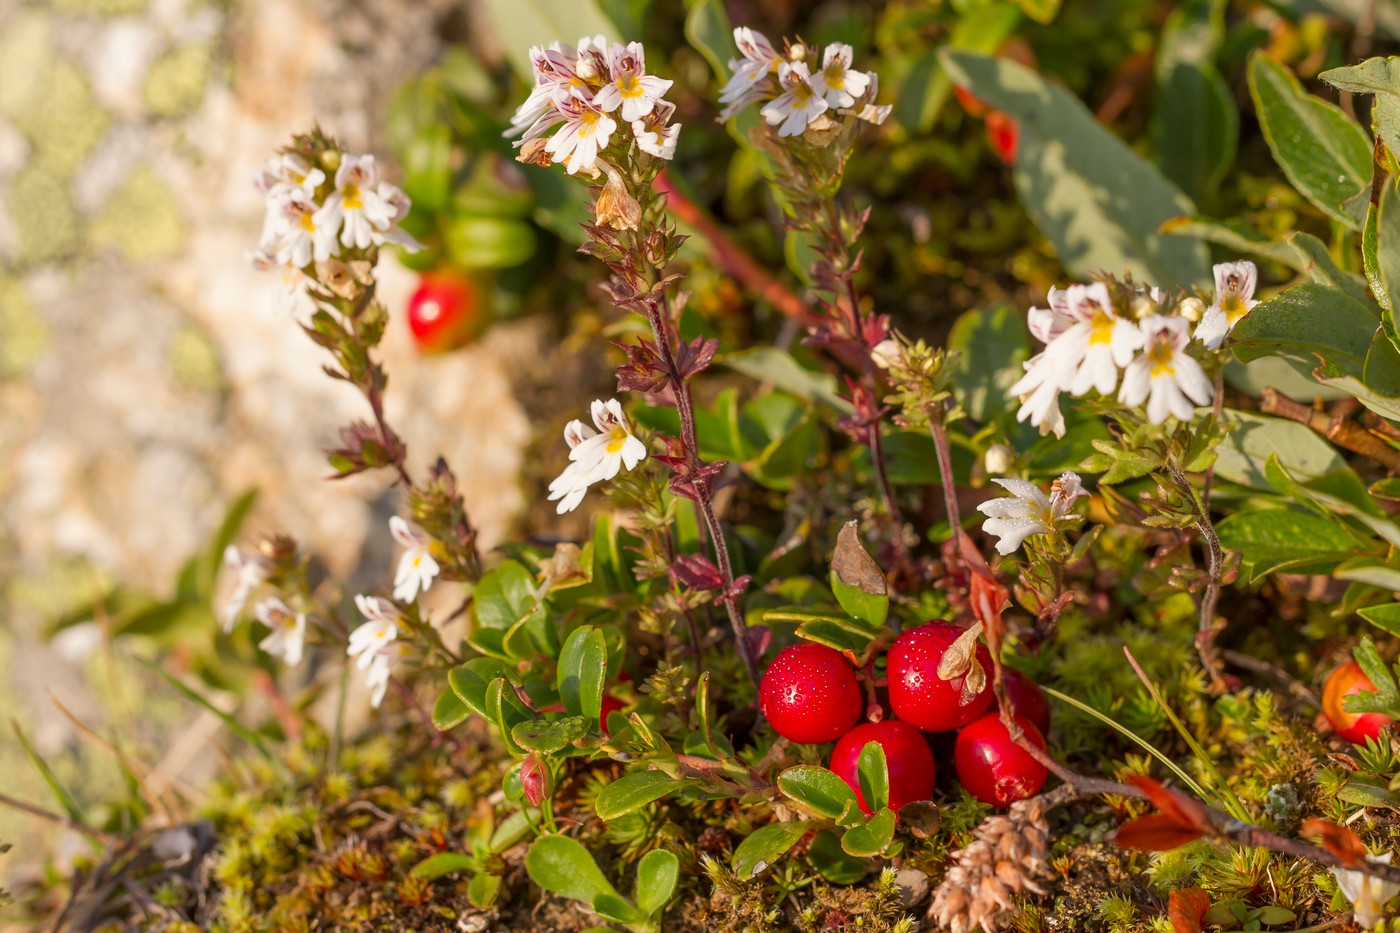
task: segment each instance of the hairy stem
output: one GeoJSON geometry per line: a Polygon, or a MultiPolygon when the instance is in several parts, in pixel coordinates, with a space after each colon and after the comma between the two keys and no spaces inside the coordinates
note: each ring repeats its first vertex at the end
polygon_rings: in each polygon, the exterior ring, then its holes
{"type": "Polygon", "coordinates": [[[1223,622],[1217,618],[1217,606],[1222,586],[1223,550],[1206,507],[1179,465],[1170,459],[1166,464],[1166,469],[1172,480],[1186,497],[1194,513],[1196,526],[1205,544],[1207,560],[1207,583],[1199,605],[1199,617],[1196,645],[1202,664],[1210,679],[1212,690],[1218,693],[1224,691],[1223,664],[1219,649],[1215,644],[1215,639],[1224,627],[1223,622]]]}
{"type": "MultiPolygon", "coordinates": [[[[730,558],[722,527],[715,511],[708,481],[700,481],[693,484],[695,500],[709,534],[724,589],[721,599],[735,637],[737,646],[747,672],[756,689],[760,680],[746,626],[737,608],[737,596],[733,593],[734,577],[730,558]]],[[[693,477],[702,466],[698,450],[698,438],[693,402],[688,385],[676,361],[670,340],[669,327],[659,301],[651,297],[644,302],[645,311],[672,387],[680,422],[681,441],[684,447],[687,467],[693,477]]]]}

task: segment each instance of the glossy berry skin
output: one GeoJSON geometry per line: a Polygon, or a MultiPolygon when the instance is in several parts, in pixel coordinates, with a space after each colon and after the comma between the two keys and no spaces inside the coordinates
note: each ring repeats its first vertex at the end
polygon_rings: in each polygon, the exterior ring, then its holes
{"type": "Polygon", "coordinates": [[[868,742],[877,742],[884,750],[889,779],[889,806],[895,810],[913,801],[931,799],[935,781],[935,762],[931,751],[923,735],[917,728],[896,719],[889,719],[876,723],[864,723],[857,726],[837,741],[830,758],[830,769],[854,788],[861,810],[868,815],[871,811],[861,792],[858,771],[859,756],[868,742]]]}
{"type": "Polygon", "coordinates": [[[961,675],[948,680],[940,679],[937,672],[944,653],[963,632],[948,622],[934,621],[905,632],[891,645],[887,657],[889,701],[897,718],[926,731],[936,732],[952,730],[968,723],[986,710],[992,699],[990,683],[991,661],[987,648],[981,644],[977,646],[975,656],[989,679],[983,690],[966,706],[959,705],[964,679],[961,675]]]}
{"type": "Polygon", "coordinates": [[[1343,698],[1357,693],[1375,692],[1374,685],[1355,660],[1349,660],[1332,671],[1325,682],[1322,702],[1324,715],[1339,736],[1354,743],[1363,743],[1369,738],[1376,738],[1382,729],[1394,721],[1380,713],[1355,713],[1344,710],[1343,698]]]}
{"type": "Polygon", "coordinates": [[[425,353],[438,353],[460,347],[473,338],[484,322],[478,286],[470,279],[452,272],[439,271],[422,275],[418,288],[410,299],[407,312],[409,326],[418,349],[425,353]]]}
{"type": "Polygon", "coordinates": [[[862,713],[861,692],[852,666],[841,653],[827,646],[804,642],[786,648],[778,654],[763,676],[759,692],[760,708],[776,732],[791,741],[802,743],[821,743],[835,740],[849,731],[862,713]]]}
{"type": "Polygon", "coordinates": [[[1042,736],[1048,734],[1051,720],[1051,712],[1049,700],[1032,679],[1014,669],[1004,668],[1004,682],[1016,716],[1025,718],[1035,725],[1042,736]]]}
{"type": "MultiPolygon", "coordinates": [[[[954,748],[954,763],[959,782],[977,799],[992,806],[1003,807],[1036,794],[1048,778],[1048,770],[1014,742],[995,711],[975,720],[960,731],[954,748]]],[[[1029,720],[1017,715],[1016,721],[1035,745],[1044,750],[1045,742],[1040,733],[1029,720]]]]}

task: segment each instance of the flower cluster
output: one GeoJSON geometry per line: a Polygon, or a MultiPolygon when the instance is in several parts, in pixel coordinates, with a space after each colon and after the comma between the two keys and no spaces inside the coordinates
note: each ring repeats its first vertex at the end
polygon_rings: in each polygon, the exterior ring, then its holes
{"type": "Polygon", "coordinates": [[[1026,480],[1011,478],[997,478],[992,480],[1012,494],[1008,497],[997,498],[982,503],[976,508],[988,517],[982,526],[984,531],[999,538],[995,549],[1003,556],[1011,554],[1031,535],[1053,533],[1060,522],[1073,518],[1071,510],[1076,499],[1089,495],[1077,473],[1066,472],[1053,482],[1049,497],[1036,485],[1026,480]]]}
{"type": "Polygon", "coordinates": [[[644,51],[640,43],[610,43],[602,35],[581,38],[576,48],[556,42],[547,48],[533,47],[530,51],[536,84],[525,102],[517,110],[505,135],[521,137],[516,145],[522,148],[521,160],[540,164],[565,163],[568,174],[595,174],[600,155],[612,144],[619,125],[613,114],[630,128],[638,148],[656,158],[672,159],[681,125],[670,122],[677,108],[663,97],[673,82],[646,73],[644,51]],[[545,138],[547,132],[562,125],[551,137],[545,138]]]}
{"type": "Polygon", "coordinates": [[[788,46],[785,53],[779,53],[767,37],[753,29],[741,27],[734,30],[735,42],[742,57],[728,62],[733,75],[720,92],[721,120],[727,120],[752,103],[762,103],[760,113],[768,125],[777,127],[778,136],[800,136],[812,125],[825,118],[830,110],[878,124],[884,122],[891,110],[890,106],[874,106],[879,81],[875,73],[853,70],[853,48],[843,43],[832,43],[820,54],[821,66],[814,74],[806,59],[817,60],[817,51],[799,43],[788,46]]]}
{"type": "Polygon", "coordinates": [[[366,621],[350,633],[346,655],[356,659],[356,668],[366,672],[366,684],[371,692],[371,705],[376,708],[381,704],[390,682],[393,666],[408,654],[408,646],[397,639],[401,616],[399,610],[392,602],[378,597],[356,595],[355,604],[366,621]]]}
{"type": "Polygon", "coordinates": [[[648,455],[646,445],[633,435],[619,402],[613,399],[608,401],[596,400],[591,405],[591,414],[596,430],[577,420],[570,421],[564,430],[564,436],[571,449],[569,466],[549,486],[549,501],[560,500],[556,511],[561,514],[571,511],[579,505],[590,486],[598,482],[612,479],[625,467],[629,472],[648,455]]]}
{"type": "Polygon", "coordinates": [[[390,242],[416,252],[422,245],[396,225],[406,216],[412,203],[400,188],[379,179],[374,156],[328,153],[339,158],[332,177],[297,153],[287,153],[273,158],[254,178],[255,187],[265,197],[266,211],[258,248],[247,255],[254,268],[283,270],[293,284],[299,271],[315,263],[326,263],[341,255],[343,250],[367,250],[390,242]]]}
{"type": "MultiPolygon", "coordinates": [[[[1092,390],[1109,397],[1117,390],[1117,401],[1132,407],[1146,403],[1148,420],[1158,425],[1171,416],[1183,421],[1191,419],[1195,406],[1210,404],[1214,389],[1200,364],[1187,351],[1192,339],[1192,310],[1203,303],[1190,297],[1176,303],[1163,289],[1114,285],[1104,281],[1050,290],[1047,309],[1032,308],[1027,319],[1030,332],[1047,346],[1025,364],[1026,374],[1008,390],[1022,401],[1017,420],[1028,421],[1045,433],[1064,434],[1065,425],[1058,398],[1063,391],[1079,398],[1092,390]]],[[[1257,270],[1253,263],[1247,261],[1215,265],[1216,298],[1195,328],[1194,337],[1210,349],[1218,348],[1229,330],[1253,307],[1257,270]]]]}

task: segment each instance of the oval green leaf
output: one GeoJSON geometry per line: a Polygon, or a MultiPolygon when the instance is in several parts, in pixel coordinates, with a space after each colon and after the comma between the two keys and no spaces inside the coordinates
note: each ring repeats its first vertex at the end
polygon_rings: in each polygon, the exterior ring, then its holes
{"type": "Polygon", "coordinates": [[[620,897],[598,866],[589,850],[571,837],[559,835],[547,835],[536,840],[530,847],[526,855],[525,862],[528,874],[540,887],[555,894],[591,905],[601,896],[620,897]]]}
{"type": "Polygon", "coordinates": [[[858,809],[854,790],[840,777],[830,770],[817,766],[802,765],[786,769],[778,778],[777,783],[782,793],[819,816],[834,820],[841,818],[850,809],[858,809]]]}
{"type": "Polygon", "coordinates": [[[747,881],[770,866],[797,843],[815,825],[809,821],[776,822],[756,830],[743,840],[735,850],[732,862],[733,871],[740,880],[747,881]]]}
{"type": "Polygon", "coordinates": [[[679,860],[674,853],[661,849],[654,849],[643,856],[638,865],[638,870],[635,899],[638,907],[645,916],[659,914],[674,893],[679,874],[679,860]]]}
{"type": "Polygon", "coordinates": [[[611,820],[636,810],[673,792],[692,785],[692,781],[674,779],[659,771],[644,771],[626,775],[607,785],[598,795],[595,802],[595,810],[600,819],[611,820]]]}
{"type": "Polygon", "coordinates": [[[575,630],[569,637],[560,653],[557,671],[557,687],[566,710],[571,714],[588,717],[596,721],[600,714],[602,696],[607,674],[607,649],[603,633],[594,626],[586,625],[575,630]]]}

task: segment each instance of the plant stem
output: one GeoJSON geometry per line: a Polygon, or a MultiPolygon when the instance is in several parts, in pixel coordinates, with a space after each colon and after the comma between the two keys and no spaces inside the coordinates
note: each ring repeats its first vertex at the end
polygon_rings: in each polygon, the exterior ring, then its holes
{"type": "Polygon", "coordinates": [[[940,405],[937,412],[930,412],[929,427],[935,446],[937,461],[947,517],[950,524],[952,537],[955,542],[963,534],[953,472],[946,424],[943,419],[946,407],[940,405]]]}
{"type": "Polygon", "coordinates": [[[1195,515],[1196,526],[1205,543],[1207,559],[1207,584],[1200,603],[1196,646],[1203,666],[1211,681],[1212,690],[1220,694],[1225,688],[1222,659],[1214,640],[1224,628],[1223,621],[1217,619],[1216,611],[1220,593],[1223,568],[1223,551],[1207,510],[1180,466],[1171,459],[1164,466],[1173,481],[1187,498],[1195,515]]]}
{"type": "MultiPolygon", "coordinates": [[[[734,580],[730,558],[722,527],[716,514],[708,481],[693,483],[694,500],[708,530],[724,589],[721,599],[735,637],[738,649],[749,677],[756,690],[759,682],[758,669],[747,634],[747,628],[737,608],[737,597],[732,591],[734,580]]],[[[693,402],[689,388],[677,364],[670,340],[669,327],[659,301],[649,297],[644,303],[645,311],[671,384],[680,421],[680,431],[689,473],[694,476],[702,466],[698,450],[698,438],[693,402]]]]}

